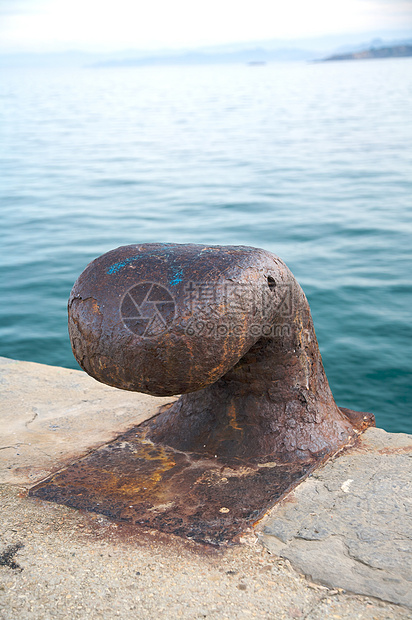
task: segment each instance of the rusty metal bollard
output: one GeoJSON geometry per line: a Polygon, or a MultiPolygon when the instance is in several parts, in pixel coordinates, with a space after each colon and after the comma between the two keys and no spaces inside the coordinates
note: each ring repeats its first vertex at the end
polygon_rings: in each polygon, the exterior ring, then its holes
{"type": "Polygon", "coordinates": [[[69,301],[69,331],[74,354],[80,365],[97,380],[116,387],[160,396],[183,394],[176,403],[156,419],[149,434],[150,439],[183,451],[202,452],[227,460],[235,458],[263,462],[274,457],[286,461],[305,460],[335,451],[349,442],[360,428],[371,423],[368,419],[339,409],[335,403],[324,371],[307,299],[291,272],[278,257],[267,251],[248,247],[161,244],[142,244],[122,247],[107,253],[91,263],[75,283],[69,301]]]}
{"type": "Polygon", "coordinates": [[[84,370],[96,379],[111,386],[158,396],[182,395],[150,419],[35,487],[30,495],[101,513],[114,519],[175,534],[214,545],[232,541],[289,490],[330,455],[353,443],[361,431],[374,423],[373,415],[340,408],[335,403],[324,371],[307,299],[287,266],[271,252],[249,247],[163,244],[144,244],[121,247],[94,260],[77,279],[69,298],[69,332],[74,355],[84,370]]]}

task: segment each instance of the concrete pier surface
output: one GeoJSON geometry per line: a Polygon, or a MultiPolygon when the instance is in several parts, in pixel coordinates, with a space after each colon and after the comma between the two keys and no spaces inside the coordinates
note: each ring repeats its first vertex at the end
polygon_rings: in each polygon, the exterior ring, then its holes
{"type": "Polygon", "coordinates": [[[255,528],[245,533],[239,544],[223,548],[206,547],[185,539],[113,522],[97,513],[87,513],[27,496],[31,486],[155,414],[159,406],[174,400],[131,393],[104,386],[78,371],[0,358],[0,619],[71,618],[188,618],[256,618],[321,620],[339,618],[377,620],[412,618],[412,492],[412,436],[387,433],[380,429],[368,429],[356,446],[334,457],[318,469],[267,514],[255,528]]]}

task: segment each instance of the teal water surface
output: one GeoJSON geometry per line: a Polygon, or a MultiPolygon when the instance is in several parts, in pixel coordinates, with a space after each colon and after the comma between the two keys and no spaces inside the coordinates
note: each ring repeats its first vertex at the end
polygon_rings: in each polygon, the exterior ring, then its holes
{"type": "Polygon", "coordinates": [[[1,212],[0,355],[75,368],[67,333],[66,302],[74,281],[90,260],[108,250],[123,244],[160,241],[250,245],[271,250],[286,261],[308,296],[328,378],[339,405],[375,413],[378,425],[390,431],[412,432],[411,277],[412,198],[412,58],[311,64],[290,63],[262,66],[165,67],[129,69],[27,70],[2,71],[0,86],[0,206],[1,212]]]}

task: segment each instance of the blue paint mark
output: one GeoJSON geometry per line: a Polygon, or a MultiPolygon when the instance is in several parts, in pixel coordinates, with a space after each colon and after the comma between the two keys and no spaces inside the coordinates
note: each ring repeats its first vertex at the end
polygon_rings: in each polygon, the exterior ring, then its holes
{"type": "Polygon", "coordinates": [[[177,285],[178,284],[182,281],[183,277],[183,269],[181,268],[179,269],[175,269],[172,279],[170,281],[170,285],[173,286],[177,285]]]}
{"type": "Polygon", "coordinates": [[[136,255],[136,256],[128,258],[123,261],[122,261],[115,263],[108,269],[107,274],[110,275],[118,273],[122,268],[128,265],[132,262],[138,260],[143,257],[140,255],[136,255]]]}
{"type": "MultiPolygon", "coordinates": [[[[117,262],[111,265],[107,271],[107,275],[111,275],[119,273],[121,269],[127,266],[133,262],[146,258],[150,256],[155,257],[168,257],[170,254],[172,252],[163,248],[169,244],[161,244],[165,246],[158,249],[153,249],[150,254],[140,253],[134,256],[127,258],[122,261],[117,262]]],[[[171,267],[172,275],[170,281],[170,286],[175,286],[181,282],[183,278],[183,269],[178,267],[171,267]]]]}

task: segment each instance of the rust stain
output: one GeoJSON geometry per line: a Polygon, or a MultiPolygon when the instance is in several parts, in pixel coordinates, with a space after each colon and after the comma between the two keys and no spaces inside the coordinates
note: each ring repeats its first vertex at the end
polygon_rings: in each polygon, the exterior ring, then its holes
{"type": "Polygon", "coordinates": [[[230,425],[232,429],[243,432],[243,428],[238,424],[236,416],[236,410],[235,405],[232,401],[228,407],[228,413],[229,425],[230,425]]]}
{"type": "Polygon", "coordinates": [[[305,340],[305,330],[303,324],[302,318],[300,315],[296,315],[295,319],[295,323],[297,327],[297,338],[299,346],[299,362],[303,371],[304,375],[304,386],[308,391],[310,387],[309,383],[311,374],[311,363],[306,351],[305,340]]]}
{"type": "Polygon", "coordinates": [[[306,463],[290,464],[278,463],[276,467],[261,467],[249,462],[243,464],[233,463],[229,466],[214,458],[206,458],[201,454],[180,452],[166,446],[153,445],[145,439],[148,428],[143,424],[126,433],[118,439],[71,465],[30,490],[30,496],[101,514],[119,523],[127,523],[137,529],[150,528],[214,546],[234,542],[241,532],[254,524],[275,501],[317,466],[316,459],[306,463]]]}
{"type": "Polygon", "coordinates": [[[403,454],[412,453],[412,443],[411,445],[402,447],[388,447],[376,450],[374,451],[379,454],[386,455],[390,455],[403,454]]]}

